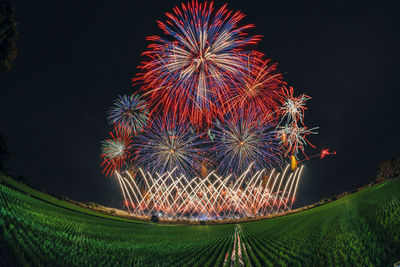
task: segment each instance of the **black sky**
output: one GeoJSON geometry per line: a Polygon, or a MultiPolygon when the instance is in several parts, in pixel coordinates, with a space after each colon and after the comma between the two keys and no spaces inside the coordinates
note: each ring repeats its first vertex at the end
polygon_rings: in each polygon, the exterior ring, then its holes
{"type": "MultiPolygon", "coordinates": [[[[11,165],[14,174],[24,176],[33,184],[50,192],[83,201],[93,201],[118,207],[121,201],[120,192],[115,180],[103,177],[99,165],[100,141],[106,138],[109,130],[106,119],[106,111],[116,96],[132,92],[131,80],[141,59],[140,55],[146,48],[145,36],[159,34],[156,19],[164,19],[164,14],[181,1],[63,1],[14,1],[19,25],[18,56],[12,71],[0,74],[0,126],[11,139],[11,147],[14,154],[11,165]]],[[[378,161],[399,154],[399,78],[400,44],[398,8],[390,2],[376,1],[372,3],[323,1],[317,4],[306,1],[247,1],[227,1],[229,9],[240,10],[246,14],[245,22],[257,24],[252,33],[265,36],[257,48],[278,63],[287,81],[297,92],[311,95],[305,120],[309,127],[320,126],[319,135],[309,138],[319,148],[334,148],[338,154],[324,160],[313,160],[307,163],[300,187],[297,204],[302,205],[364,184],[376,175],[378,161]]],[[[220,6],[226,1],[216,1],[216,7],[220,6]]]]}

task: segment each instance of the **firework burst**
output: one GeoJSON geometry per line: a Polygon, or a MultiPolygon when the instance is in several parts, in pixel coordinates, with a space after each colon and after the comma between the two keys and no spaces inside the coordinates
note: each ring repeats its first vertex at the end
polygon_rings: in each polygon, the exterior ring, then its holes
{"type": "Polygon", "coordinates": [[[156,110],[162,107],[163,111],[169,111],[167,116],[180,117],[188,117],[192,123],[199,124],[205,121],[210,124],[214,115],[219,114],[222,101],[227,100],[228,82],[244,70],[243,60],[238,54],[246,45],[258,43],[260,36],[247,36],[246,30],[255,26],[251,25],[237,26],[244,16],[241,12],[233,12],[228,10],[225,5],[215,12],[213,2],[199,3],[194,0],[186,5],[182,3],[182,8],[175,7],[172,13],[166,13],[167,18],[166,22],[157,21],[159,26],[167,36],[165,37],[151,36],[146,39],[153,42],[148,46],[149,50],[142,53],[150,59],[144,62],[140,68],[143,72],[133,82],[143,82],[142,88],[151,99],[152,110],[156,110]]]}
{"type": "Polygon", "coordinates": [[[106,173],[107,176],[112,174],[115,171],[120,169],[127,164],[130,155],[130,151],[132,143],[132,138],[127,132],[120,129],[116,129],[116,133],[114,134],[110,131],[111,138],[106,140],[102,141],[102,150],[101,157],[103,160],[101,167],[103,167],[103,173],[106,173]]]}
{"type": "Polygon", "coordinates": [[[124,96],[119,95],[117,99],[114,102],[113,106],[109,109],[108,114],[108,119],[114,126],[119,127],[123,127],[126,131],[131,131],[135,134],[141,131],[147,123],[149,114],[146,102],[140,99],[139,95],[130,95],[132,96],[122,95],[124,96]]]}
{"type": "Polygon", "coordinates": [[[178,172],[189,176],[202,168],[202,164],[207,160],[201,150],[201,146],[204,145],[204,140],[192,130],[188,124],[182,124],[174,126],[175,127],[164,126],[161,119],[156,119],[153,123],[151,128],[140,134],[135,139],[135,143],[134,145],[137,149],[135,161],[140,166],[149,171],[161,173],[161,172],[170,171],[176,167],[178,172]]]}
{"type": "Polygon", "coordinates": [[[248,117],[241,116],[240,118],[227,120],[225,123],[217,122],[215,125],[215,129],[211,130],[214,142],[215,160],[218,164],[218,169],[222,174],[233,173],[237,174],[243,172],[252,162],[257,170],[267,167],[271,167],[280,163],[281,159],[279,147],[279,141],[276,137],[276,134],[272,127],[260,126],[255,121],[248,117]]]}
{"type": "Polygon", "coordinates": [[[307,136],[311,134],[317,134],[316,129],[317,131],[318,127],[316,127],[309,129],[306,127],[300,127],[295,123],[291,123],[293,124],[282,126],[278,126],[277,136],[281,141],[281,148],[285,147],[286,151],[285,156],[289,154],[293,156],[297,156],[300,149],[305,156],[304,148],[308,144],[314,148],[314,146],[307,140],[307,136]]]}
{"type": "Polygon", "coordinates": [[[303,94],[298,97],[294,97],[293,94],[293,86],[288,89],[284,86],[284,96],[285,100],[282,107],[281,106],[280,110],[282,117],[282,119],[285,118],[287,119],[287,123],[291,123],[300,121],[303,126],[304,126],[303,120],[304,116],[304,112],[307,108],[305,106],[306,101],[307,101],[312,98],[308,96],[304,94],[303,94]]]}
{"type": "Polygon", "coordinates": [[[262,53],[253,51],[253,52],[247,55],[243,55],[244,62],[244,70],[241,76],[238,76],[238,79],[231,91],[232,96],[227,103],[227,109],[237,109],[246,111],[246,113],[253,113],[257,115],[259,121],[264,121],[269,122],[271,118],[271,113],[279,110],[279,104],[283,101],[282,88],[285,83],[281,74],[276,71],[277,64],[272,64],[270,59],[264,59],[264,54],[262,53]]]}

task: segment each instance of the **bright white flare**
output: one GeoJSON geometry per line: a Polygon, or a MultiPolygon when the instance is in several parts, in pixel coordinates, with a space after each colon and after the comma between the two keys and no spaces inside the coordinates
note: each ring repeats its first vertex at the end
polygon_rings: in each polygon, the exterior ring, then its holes
{"type": "MultiPolygon", "coordinates": [[[[287,121],[287,123],[300,121],[303,125],[304,112],[307,108],[305,106],[306,102],[312,98],[308,96],[303,94],[302,95],[298,97],[294,97],[292,96],[287,98],[284,103],[280,110],[282,114],[282,119],[286,117],[287,121]]],[[[293,91],[290,92],[293,93],[293,91]]]]}
{"type": "Polygon", "coordinates": [[[137,216],[150,216],[155,214],[162,218],[171,220],[182,219],[196,220],[201,219],[218,219],[227,220],[232,219],[258,217],[280,212],[291,210],[294,201],[302,171],[304,166],[297,169],[293,172],[289,170],[288,164],[281,175],[273,170],[268,175],[265,169],[251,173],[252,163],[245,172],[237,179],[231,180],[232,175],[225,177],[218,176],[214,171],[204,178],[197,177],[189,180],[183,175],[178,176],[175,170],[161,174],[156,173],[156,178],[149,173],[145,174],[140,168],[143,183],[137,183],[137,178],[126,172],[124,176],[117,172],[115,174],[120,184],[125,201],[131,214],[137,216]]]}

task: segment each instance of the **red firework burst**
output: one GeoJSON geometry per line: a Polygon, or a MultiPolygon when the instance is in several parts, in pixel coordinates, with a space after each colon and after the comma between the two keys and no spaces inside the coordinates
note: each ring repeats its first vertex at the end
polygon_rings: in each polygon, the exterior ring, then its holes
{"type": "Polygon", "coordinates": [[[244,16],[241,12],[233,12],[228,10],[225,5],[215,12],[213,2],[203,4],[194,0],[187,4],[182,4],[182,8],[175,7],[172,13],[166,13],[167,18],[165,22],[158,21],[159,28],[163,30],[165,37],[151,36],[146,39],[152,42],[148,47],[148,51],[142,53],[148,58],[139,68],[143,72],[133,79],[134,83],[142,83],[142,89],[150,98],[150,104],[153,112],[162,111],[165,116],[179,119],[188,117],[193,124],[200,125],[204,123],[210,124],[214,116],[222,116],[223,101],[229,98],[229,85],[235,77],[241,74],[245,68],[243,60],[239,53],[246,45],[258,43],[260,36],[247,36],[245,31],[255,26],[250,24],[242,26],[237,26],[244,16]]]}
{"type": "Polygon", "coordinates": [[[270,59],[264,59],[265,57],[263,53],[253,51],[252,53],[246,55],[242,55],[245,63],[244,68],[243,75],[239,76],[231,91],[231,97],[226,104],[226,110],[232,110],[233,114],[238,110],[246,111],[246,114],[251,113],[256,116],[259,123],[267,122],[271,123],[271,113],[278,111],[281,103],[283,102],[282,87],[286,84],[283,80],[282,75],[276,70],[277,66],[276,62],[272,64],[270,59]]]}
{"type": "Polygon", "coordinates": [[[283,90],[283,96],[284,100],[283,105],[280,109],[280,111],[281,115],[284,119],[286,116],[287,122],[294,122],[297,124],[299,120],[300,122],[303,126],[305,126],[303,121],[304,115],[305,110],[307,110],[307,107],[305,105],[306,101],[310,100],[311,98],[310,96],[303,94],[297,97],[294,97],[293,94],[294,92],[293,87],[289,87],[289,89],[287,89],[284,85],[283,90]]]}
{"type": "Polygon", "coordinates": [[[115,172],[117,170],[119,171],[122,167],[126,165],[128,158],[129,160],[131,146],[132,142],[132,138],[127,131],[120,127],[115,129],[115,135],[110,131],[111,138],[106,140],[102,141],[102,154],[100,155],[103,160],[101,167],[103,167],[103,172],[108,176],[115,172]]]}

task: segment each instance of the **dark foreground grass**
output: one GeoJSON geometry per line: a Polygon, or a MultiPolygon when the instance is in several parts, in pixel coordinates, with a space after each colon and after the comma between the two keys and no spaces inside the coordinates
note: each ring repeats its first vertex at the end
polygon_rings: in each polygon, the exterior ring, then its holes
{"type": "Polygon", "coordinates": [[[361,191],[320,207],[290,215],[263,221],[239,224],[204,226],[180,226],[139,223],[110,216],[105,217],[87,213],[27,195],[0,183],[0,266],[27,265],[66,266],[101,265],[114,266],[118,265],[131,266],[223,266],[243,264],[257,266],[391,266],[400,259],[400,180],[396,179],[361,191]]]}

